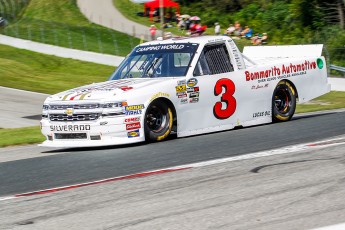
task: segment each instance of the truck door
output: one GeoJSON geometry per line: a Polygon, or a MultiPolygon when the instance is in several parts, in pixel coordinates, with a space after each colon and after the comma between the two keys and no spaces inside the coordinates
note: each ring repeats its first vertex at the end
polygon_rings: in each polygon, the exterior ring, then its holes
{"type": "Polygon", "coordinates": [[[234,67],[231,61],[227,47],[224,41],[223,43],[209,44],[205,46],[194,69],[192,77],[186,80],[188,99],[188,105],[183,113],[182,120],[179,121],[179,130],[189,135],[233,128],[236,124],[236,111],[238,100],[235,96],[236,87],[234,67]]]}

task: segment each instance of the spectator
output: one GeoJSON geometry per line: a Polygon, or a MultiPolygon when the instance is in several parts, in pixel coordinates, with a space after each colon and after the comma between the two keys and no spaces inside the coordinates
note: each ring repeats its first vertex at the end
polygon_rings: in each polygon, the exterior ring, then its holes
{"type": "Polygon", "coordinates": [[[256,45],[257,41],[259,38],[260,36],[261,38],[261,35],[257,33],[256,32],[255,37],[254,35],[251,39],[251,43],[254,45],[256,45]]]}
{"type": "Polygon", "coordinates": [[[202,26],[200,21],[196,21],[196,23],[191,27],[190,28],[190,34],[193,35],[202,35],[205,31],[207,27],[206,25],[204,26],[202,26]]]}
{"type": "Polygon", "coordinates": [[[167,12],[164,17],[164,23],[170,23],[172,20],[172,16],[170,12],[167,12]]]}
{"type": "Polygon", "coordinates": [[[234,35],[240,37],[241,36],[242,28],[239,22],[237,20],[234,25],[235,28],[234,35]]]}
{"type": "Polygon", "coordinates": [[[179,30],[183,30],[186,29],[186,19],[185,18],[181,18],[178,24],[177,23],[177,27],[179,30]]]}
{"type": "Polygon", "coordinates": [[[218,22],[216,22],[215,25],[215,33],[216,35],[220,35],[220,30],[221,32],[220,26],[218,22]]]}
{"type": "Polygon", "coordinates": [[[149,29],[150,31],[151,36],[151,40],[155,40],[156,35],[156,31],[157,29],[155,25],[151,25],[149,29]]]}
{"type": "Polygon", "coordinates": [[[174,23],[175,21],[177,26],[179,22],[182,21],[182,18],[181,18],[179,13],[178,13],[176,10],[175,15],[173,19],[174,23]]]}
{"type": "Polygon", "coordinates": [[[261,37],[260,35],[258,39],[257,39],[255,44],[253,45],[259,45],[266,44],[267,43],[267,39],[268,39],[267,33],[263,33],[263,34],[261,37]]]}
{"type": "Polygon", "coordinates": [[[252,36],[253,31],[250,27],[249,29],[249,26],[245,26],[245,28],[241,33],[242,37],[245,38],[251,38],[252,36]]]}
{"type": "Polygon", "coordinates": [[[190,29],[191,22],[189,18],[188,17],[185,21],[185,29],[188,30],[190,29]]]}
{"type": "Polygon", "coordinates": [[[236,29],[235,28],[233,25],[234,24],[229,24],[229,26],[225,32],[226,35],[231,36],[232,36],[236,29]]]}

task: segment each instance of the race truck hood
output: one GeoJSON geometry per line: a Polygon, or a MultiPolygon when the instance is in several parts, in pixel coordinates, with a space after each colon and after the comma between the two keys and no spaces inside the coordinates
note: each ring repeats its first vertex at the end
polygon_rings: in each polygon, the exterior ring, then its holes
{"type": "Polygon", "coordinates": [[[147,86],[156,84],[160,82],[168,80],[168,78],[152,79],[145,78],[147,79],[129,79],[115,80],[97,83],[95,83],[65,91],[51,96],[48,99],[48,101],[68,101],[91,100],[97,100],[110,98],[116,95],[120,95],[130,91],[142,88],[147,86]]]}

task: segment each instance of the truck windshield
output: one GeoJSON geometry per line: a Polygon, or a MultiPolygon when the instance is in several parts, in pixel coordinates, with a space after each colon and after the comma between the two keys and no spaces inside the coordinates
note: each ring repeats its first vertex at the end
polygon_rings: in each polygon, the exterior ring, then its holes
{"type": "Polygon", "coordinates": [[[183,76],[186,74],[191,61],[198,47],[199,44],[185,43],[174,44],[166,44],[143,46],[136,47],[126,58],[110,77],[109,80],[113,80],[129,78],[150,78],[173,77],[183,76]]]}

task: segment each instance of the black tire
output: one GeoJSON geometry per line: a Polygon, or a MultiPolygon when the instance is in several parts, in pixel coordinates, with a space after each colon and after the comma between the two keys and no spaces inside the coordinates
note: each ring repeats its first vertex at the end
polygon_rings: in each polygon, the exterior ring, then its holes
{"type": "Polygon", "coordinates": [[[145,136],[146,141],[152,142],[161,141],[167,138],[171,132],[173,125],[173,115],[172,110],[167,104],[162,101],[158,100],[156,100],[151,103],[146,110],[144,122],[145,136]]]}
{"type": "Polygon", "coordinates": [[[273,122],[278,122],[287,121],[291,120],[291,119],[294,114],[296,107],[296,94],[295,90],[291,84],[285,81],[281,81],[283,82],[279,82],[274,91],[272,99],[272,118],[273,122]]]}

